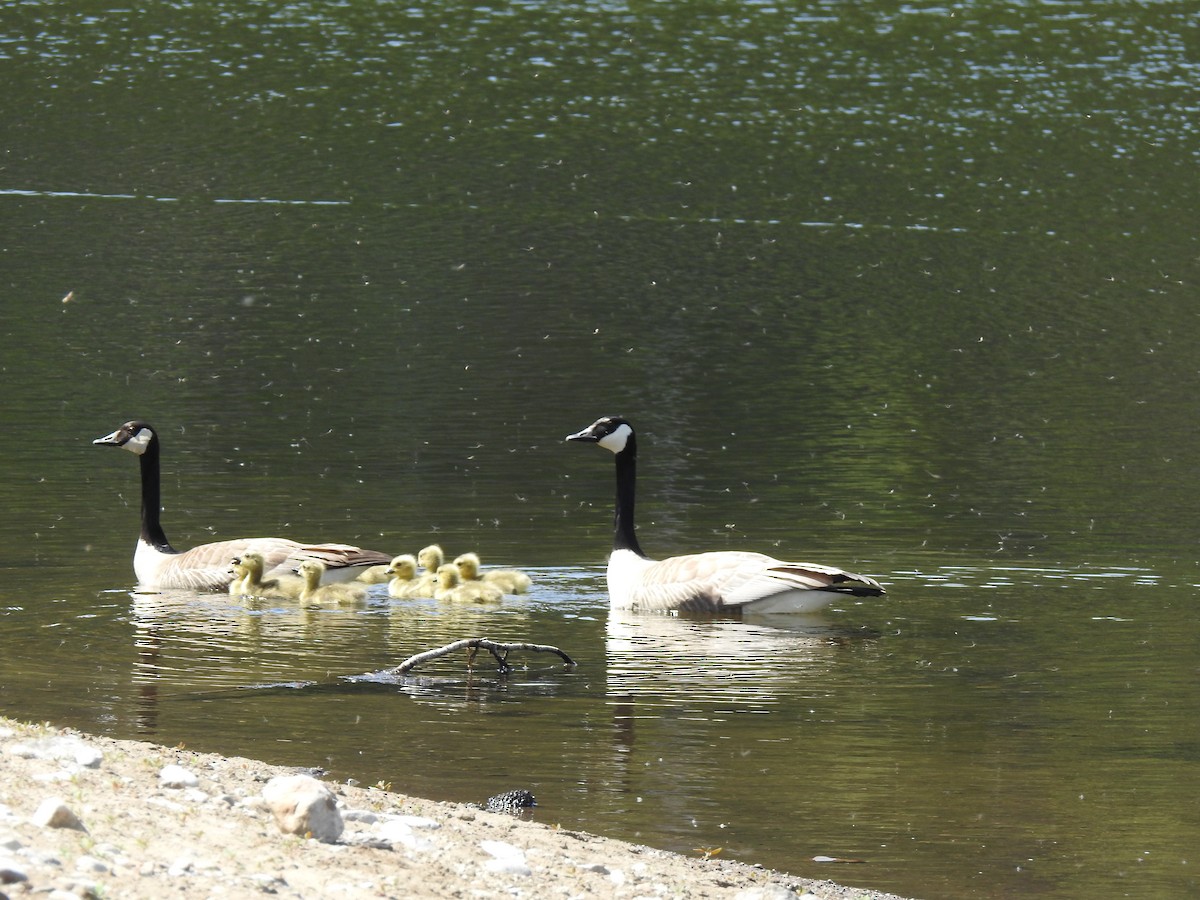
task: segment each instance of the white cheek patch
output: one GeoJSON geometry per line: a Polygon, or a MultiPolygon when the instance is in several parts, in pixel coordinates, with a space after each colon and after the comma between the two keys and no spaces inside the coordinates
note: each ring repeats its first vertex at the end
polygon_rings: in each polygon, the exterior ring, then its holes
{"type": "Polygon", "coordinates": [[[619,453],[625,449],[629,437],[632,433],[630,426],[626,424],[622,424],[615,430],[598,441],[599,445],[609,450],[615,454],[619,453]]]}
{"type": "Polygon", "coordinates": [[[132,437],[121,446],[125,449],[140,456],[145,452],[150,443],[153,438],[153,432],[146,428],[142,428],[132,437]]]}

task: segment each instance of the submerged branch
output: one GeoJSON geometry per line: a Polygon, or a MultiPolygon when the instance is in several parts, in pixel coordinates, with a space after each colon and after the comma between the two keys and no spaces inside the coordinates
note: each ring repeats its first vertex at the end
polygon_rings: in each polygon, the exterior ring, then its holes
{"type": "Polygon", "coordinates": [[[495,642],[485,638],[473,638],[460,640],[447,645],[420,653],[410,657],[388,672],[394,675],[403,675],[425,662],[464,649],[469,649],[468,668],[472,666],[476,653],[481,649],[489,651],[496,660],[501,672],[508,672],[512,668],[507,662],[508,654],[513,651],[553,653],[560,657],[567,666],[575,668],[576,664],[564,651],[552,646],[528,643],[505,643],[495,642]]]}

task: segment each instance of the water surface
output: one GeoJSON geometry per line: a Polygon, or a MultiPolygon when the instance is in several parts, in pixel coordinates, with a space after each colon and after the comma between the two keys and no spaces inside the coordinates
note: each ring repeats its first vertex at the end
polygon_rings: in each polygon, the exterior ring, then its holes
{"type": "Polygon", "coordinates": [[[721,846],[724,856],[920,897],[1180,896],[1197,891],[1196,593],[1198,281],[1195,11],[1180,3],[840,4],[570,5],[152,4],[137,9],[1,2],[0,358],[6,443],[0,526],[0,707],[12,716],[301,765],[438,799],[475,800],[520,785],[536,792],[538,818],[692,853],[721,846]],[[164,524],[176,545],[271,532],[411,552],[432,540],[534,573],[535,591],[498,609],[453,610],[376,594],[363,608],[320,610],[130,590],[139,491],[134,459],[89,443],[135,415],[154,421],[164,436],[164,524]],[[719,621],[609,615],[602,575],[611,526],[611,459],[561,438],[608,412],[628,415],[641,432],[640,539],[651,554],[743,546],[868,572],[888,584],[887,599],[838,603],[816,621],[719,621]],[[580,661],[573,672],[540,658],[506,678],[447,658],[402,681],[379,674],[409,654],[458,637],[554,642],[580,661]],[[818,854],[866,861],[834,870],[811,861],[818,854]]]}

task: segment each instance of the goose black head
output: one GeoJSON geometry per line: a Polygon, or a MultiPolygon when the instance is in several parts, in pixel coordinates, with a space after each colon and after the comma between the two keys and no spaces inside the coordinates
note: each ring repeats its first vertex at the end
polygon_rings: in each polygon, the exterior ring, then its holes
{"type": "Polygon", "coordinates": [[[596,443],[614,453],[621,453],[631,444],[634,434],[632,426],[625,418],[617,416],[607,416],[599,419],[587,428],[566,437],[565,441],[575,441],[596,443]]]}
{"type": "Polygon", "coordinates": [[[122,425],[117,430],[106,436],[92,440],[94,445],[120,447],[141,456],[157,438],[156,432],[148,423],[138,420],[132,420],[122,425]]]}

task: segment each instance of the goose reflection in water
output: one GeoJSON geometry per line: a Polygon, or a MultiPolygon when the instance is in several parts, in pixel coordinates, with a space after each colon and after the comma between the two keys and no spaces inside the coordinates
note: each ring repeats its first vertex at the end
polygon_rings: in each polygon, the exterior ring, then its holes
{"type": "Polygon", "coordinates": [[[138,691],[138,725],[140,733],[156,733],[161,693],[182,695],[201,690],[241,689],[251,685],[323,680],[328,676],[331,659],[344,659],[350,667],[358,655],[370,652],[371,644],[363,636],[383,631],[379,620],[386,617],[385,593],[376,587],[381,602],[375,606],[338,608],[315,607],[294,601],[231,597],[225,594],[179,590],[131,593],[130,615],[135,653],[130,679],[138,691]]]}
{"type": "Polygon", "coordinates": [[[779,705],[782,695],[795,694],[797,681],[822,676],[832,665],[842,633],[820,614],[764,617],[760,620],[693,618],[611,609],[606,628],[607,691],[619,744],[631,747],[634,742],[634,723],[640,719],[662,719],[703,708],[761,712],[779,705]]]}

